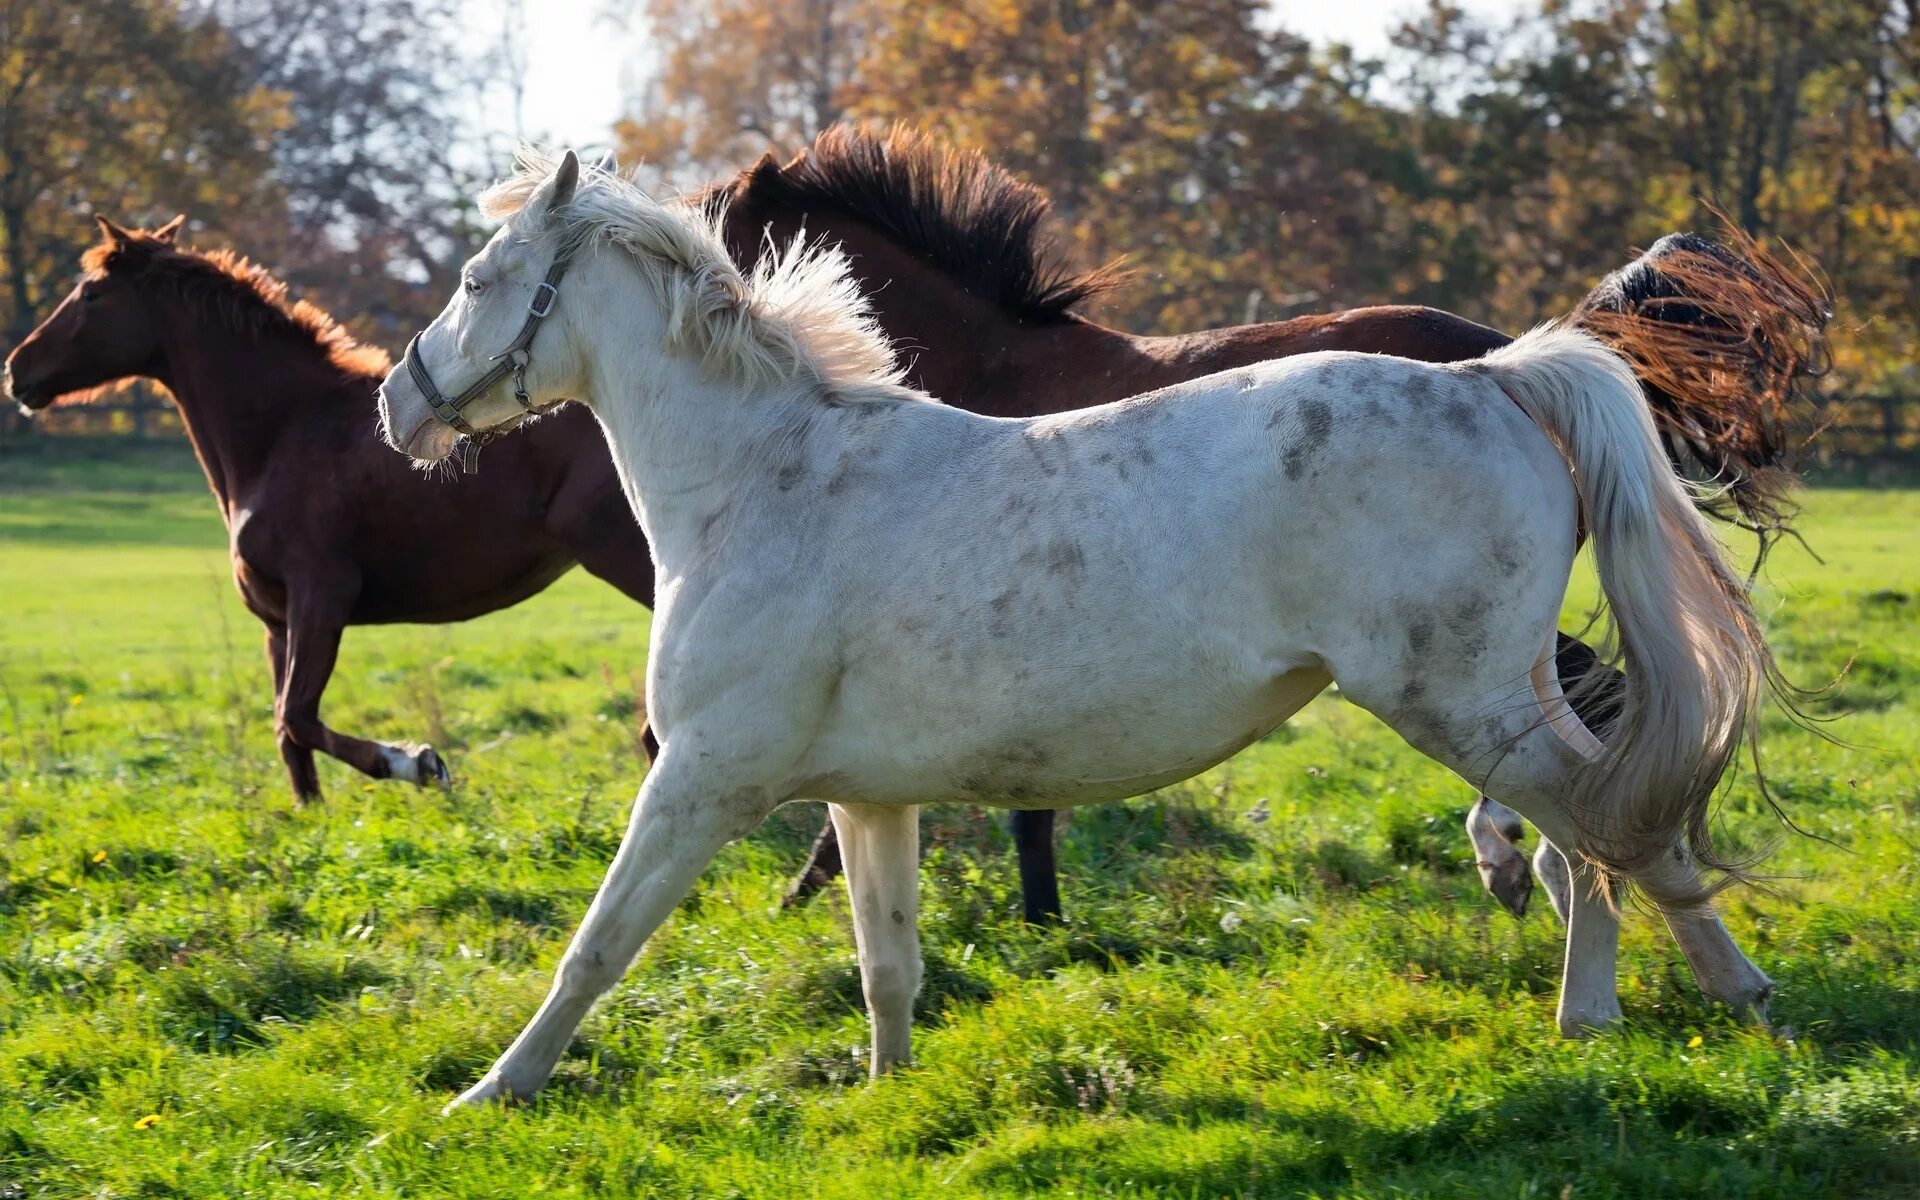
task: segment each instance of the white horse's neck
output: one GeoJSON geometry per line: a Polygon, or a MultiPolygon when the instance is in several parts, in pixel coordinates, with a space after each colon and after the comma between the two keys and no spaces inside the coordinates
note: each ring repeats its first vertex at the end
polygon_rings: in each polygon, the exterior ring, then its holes
{"type": "Polygon", "coordinates": [[[773,454],[781,442],[804,434],[819,403],[813,385],[795,382],[780,385],[752,384],[721,378],[690,349],[666,346],[664,319],[646,284],[628,266],[612,267],[619,253],[601,251],[587,270],[593,285],[579,289],[588,318],[576,328],[577,347],[585,366],[586,396],[603,427],[626,495],[666,576],[676,574],[703,552],[702,541],[711,537],[717,518],[774,485],[773,454]]]}

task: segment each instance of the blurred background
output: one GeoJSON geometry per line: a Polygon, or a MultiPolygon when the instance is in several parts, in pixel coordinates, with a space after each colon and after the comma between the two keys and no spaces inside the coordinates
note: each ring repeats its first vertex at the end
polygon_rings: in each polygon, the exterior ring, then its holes
{"type": "MultiPolygon", "coordinates": [[[[245,251],[371,341],[395,350],[442,306],[459,264],[485,236],[470,199],[525,139],[614,148],[659,188],[685,189],[728,176],[769,151],[786,156],[836,120],[906,121],[979,148],[1053,194],[1060,241],[1083,266],[1121,258],[1136,274],[1090,314],[1138,332],[1167,332],[1389,301],[1433,304],[1514,332],[1565,310],[1601,276],[1666,231],[1713,226],[1709,203],[1761,238],[1804,252],[1830,277],[1837,299],[1834,369],[1823,384],[1819,453],[1827,464],[1890,471],[1920,455],[1920,389],[1910,350],[1920,316],[1920,5],[1911,0],[1475,0],[1471,3],[1032,0],[549,0],[0,0],[0,330],[15,343],[71,288],[97,212],[141,225],[188,213],[190,243],[245,251]]],[[[164,397],[133,389],[98,404],[49,412],[31,433],[11,412],[0,418],[0,440],[90,432],[160,437],[174,426],[164,397]]]]}

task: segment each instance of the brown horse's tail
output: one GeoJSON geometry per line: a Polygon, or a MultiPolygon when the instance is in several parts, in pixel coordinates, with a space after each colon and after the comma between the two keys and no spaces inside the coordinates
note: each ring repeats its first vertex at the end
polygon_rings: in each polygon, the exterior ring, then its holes
{"type": "Polygon", "coordinates": [[[1831,316],[1831,293],[1815,269],[1796,255],[1784,262],[1729,224],[1724,244],[1691,234],[1668,234],[1636,261],[1606,277],[1575,309],[1570,320],[1627,360],[1640,380],[1667,454],[1683,475],[1713,486],[1695,501],[1708,513],[1758,533],[1761,558],[1776,538],[1790,532],[1794,515],[1793,427],[1808,383],[1827,368],[1826,326],[1831,316]]]}
{"type": "Polygon", "coordinates": [[[1672,855],[1685,843],[1698,863],[1725,872],[1729,881],[1749,878],[1743,863],[1715,851],[1710,826],[1711,801],[1718,782],[1742,740],[1757,738],[1759,705],[1778,673],[1742,580],[1730,569],[1708,524],[1668,465],[1628,364],[1586,332],[1544,326],[1469,366],[1495,381],[1556,445],[1568,463],[1592,544],[1597,574],[1613,620],[1626,673],[1621,705],[1607,741],[1575,773],[1565,803],[1579,838],[1571,848],[1610,872],[1630,877],[1664,907],[1688,908],[1711,895],[1687,874],[1674,872],[1672,855]]]}

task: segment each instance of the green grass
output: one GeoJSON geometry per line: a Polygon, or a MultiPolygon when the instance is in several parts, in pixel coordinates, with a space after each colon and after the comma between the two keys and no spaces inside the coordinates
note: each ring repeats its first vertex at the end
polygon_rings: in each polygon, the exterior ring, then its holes
{"type": "MultiPolygon", "coordinates": [[[[1731,896],[1728,923],[1780,987],[1774,1011],[1791,1038],[1746,1030],[1705,1004],[1653,918],[1630,917],[1622,954],[1623,1031],[1577,1044],[1552,1033],[1560,933],[1544,908],[1516,923],[1479,891],[1459,821],[1469,793],[1364,714],[1332,697],[1222,768],[1149,799],[1079,812],[1062,849],[1067,928],[1025,930],[1001,818],[955,809],[927,821],[923,876],[927,973],[913,1067],[875,1086],[862,1081],[865,1030],[845,902],[837,892],[794,914],[775,907],[820,811],[797,805],[724,855],[582,1030],[551,1090],[530,1106],[439,1119],[438,1107],[481,1073],[530,1013],[616,842],[640,771],[632,722],[647,614],[578,573],[523,607],[457,627],[351,630],[325,712],[339,728],[390,739],[431,737],[459,778],[451,795],[367,782],[325,762],[326,805],[294,809],[273,746],[260,632],[232,592],[222,532],[192,463],[177,449],[54,449],[0,467],[0,1196],[774,1196],[1909,1197],[1920,1182],[1920,643],[1920,492],[1825,490],[1810,495],[1806,528],[1825,565],[1790,547],[1775,557],[1768,597],[1777,644],[1801,679],[1824,678],[1851,656],[1841,748],[1770,721],[1769,770],[1797,820],[1830,843],[1794,838],[1772,860],[1785,894],[1731,896]]],[[[1755,840],[1773,832],[1745,781],[1727,802],[1733,830],[1755,840]]]]}

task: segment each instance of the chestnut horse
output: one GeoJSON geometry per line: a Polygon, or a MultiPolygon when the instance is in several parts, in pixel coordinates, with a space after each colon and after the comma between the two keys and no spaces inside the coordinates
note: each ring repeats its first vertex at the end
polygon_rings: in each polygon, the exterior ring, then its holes
{"type": "MultiPolygon", "coordinates": [[[[1097,324],[1076,310],[1122,281],[1113,271],[1072,272],[1045,242],[1049,198],[980,155],[899,126],[883,132],[841,126],[784,164],[771,155],[706,197],[726,207],[722,232],[736,262],[748,265],[802,233],[843,246],[883,328],[903,347],[909,384],[958,407],[998,417],[1027,417],[1093,406],[1258,362],[1321,350],[1374,351],[1427,362],[1466,361],[1509,344],[1509,336],[1453,314],[1418,306],[1383,306],[1170,336],[1138,336],[1097,324]]],[[[1602,281],[1576,308],[1572,320],[1622,355],[1636,371],[1670,455],[1685,474],[1721,485],[1699,501],[1710,513],[1760,531],[1763,548],[1791,517],[1786,421],[1801,384],[1823,365],[1828,299],[1806,270],[1774,261],[1736,233],[1733,249],[1690,235],[1671,235],[1602,281]]],[[[1513,842],[1522,828],[1518,814],[1481,797],[1468,820],[1485,883],[1516,916],[1524,912],[1532,884],[1513,842]]],[[[1060,914],[1050,811],[1012,813],[1027,920],[1044,923],[1060,914]]],[[[823,887],[841,868],[834,826],[829,820],[786,899],[794,903],[823,887]]],[[[1610,675],[1570,697],[1584,722],[1605,736],[1621,682],[1610,675]]],[[[1563,637],[1557,666],[1563,679],[1582,680],[1596,662],[1591,648],[1563,637]]],[[[1563,916],[1564,865],[1544,843],[1542,873],[1563,916]]]]}
{"type": "Polygon", "coordinates": [[[433,747],[374,742],[334,731],[320,719],[319,708],[346,625],[463,620],[514,604],[540,591],[577,562],[644,605],[653,602],[652,563],[645,540],[633,523],[598,428],[586,412],[564,413],[487,455],[477,474],[424,478],[378,446],[373,394],[389,363],[384,352],[357,344],[317,307],[286,302],[285,289],[258,267],[225,252],[201,254],[175,245],[180,218],[153,232],[130,231],[101,218],[102,241],[84,256],[84,280],[8,358],[6,384],[15,401],[31,412],[61,396],[135,376],[156,380],[171,391],[228,528],[235,581],[248,608],[263,622],[275,693],[276,742],[298,798],[314,799],[322,792],[313,754],[324,752],[372,777],[444,785],[448,770],[433,747]],[[488,512],[488,529],[457,533],[443,525],[450,505],[488,512]]]}

